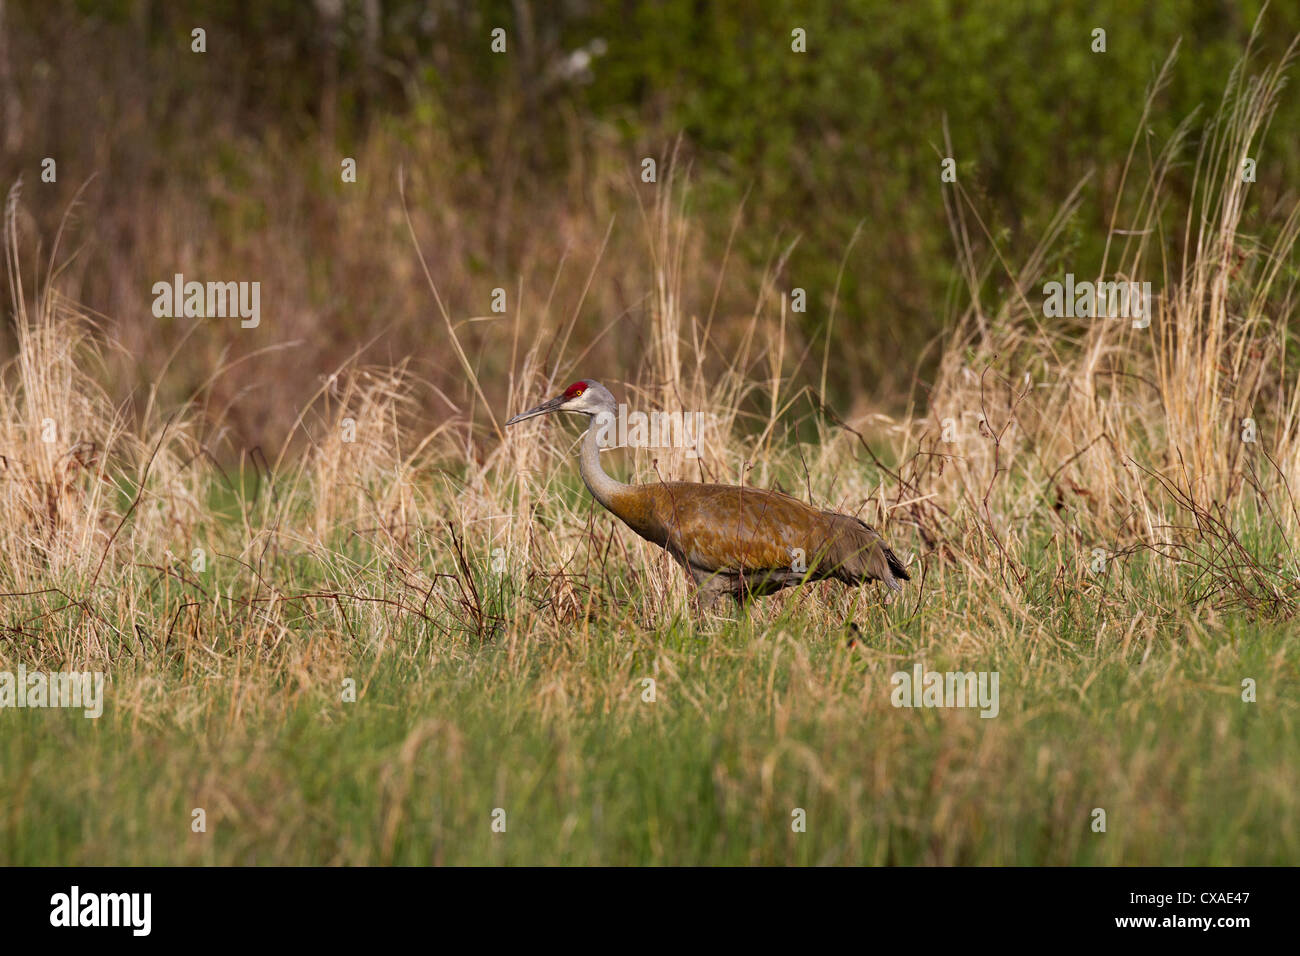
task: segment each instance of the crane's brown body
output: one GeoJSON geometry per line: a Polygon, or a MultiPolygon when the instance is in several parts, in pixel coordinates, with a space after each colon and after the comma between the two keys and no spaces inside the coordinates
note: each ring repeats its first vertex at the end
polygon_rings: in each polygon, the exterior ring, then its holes
{"type": "Polygon", "coordinates": [[[614,497],[609,509],[639,536],[666,549],[688,572],[705,595],[730,594],[738,598],[769,593],[808,581],[835,578],[851,586],[879,579],[893,591],[902,587],[897,581],[910,579],[902,564],[877,533],[858,518],[809,506],[780,492],[726,485],[667,482],[628,486],[628,491],[614,497]]]}
{"type": "Polygon", "coordinates": [[[746,487],[678,482],[631,485],[619,483],[602,471],[595,417],[612,414],[617,407],[612,395],[597,382],[582,381],[570,386],[563,394],[510,420],[506,425],[555,411],[573,411],[594,417],[581,446],[581,473],[585,484],[599,502],[643,538],[665,548],[686,569],[702,594],[713,599],[727,594],[739,600],[814,580],[834,578],[853,586],[877,579],[894,591],[910,578],[901,562],[874,530],[854,516],[820,510],[782,493],[746,487]]]}

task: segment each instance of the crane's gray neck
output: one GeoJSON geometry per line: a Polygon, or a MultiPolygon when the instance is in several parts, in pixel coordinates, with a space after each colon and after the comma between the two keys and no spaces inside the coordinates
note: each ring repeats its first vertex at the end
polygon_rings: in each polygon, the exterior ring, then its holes
{"type": "Polygon", "coordinates": [[[606,509],[614,511],[614,499],[629,487],[608,476],[600,464],[599,455],[600,450],[598,437],[600,430],[597,417],[592,416],[581,447],[580,472],[584,482],[591,493],[606,509]]]}

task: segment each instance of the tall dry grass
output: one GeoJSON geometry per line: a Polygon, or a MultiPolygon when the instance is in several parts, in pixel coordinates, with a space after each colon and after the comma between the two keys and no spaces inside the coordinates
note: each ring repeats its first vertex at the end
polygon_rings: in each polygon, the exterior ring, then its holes
{"type": "MultiPolygon", "coordinates": [[[[484,613],[466,578],[490,557],[528,575],[567,621],[589,614],[594,602],[614,600],[629,616],[662,623],[681,613],[687,590],[668,556],[618,529],[582,492],[569,466],[577,429],[541,419],[505,432],[501,420],[579,377],[599,378],[634,408],[706,412],[708,424],[697,459],[681,448],[633,449],[610,456],[631,480],[688,479],[773,486],[878,523],[921,570],[916,608],[961,589],[973,603],[993,587],[1008,607],[1021,606],[1034,557],[1049,540],[1061,580],[1090,587],[1096,551],[1121,562],[1144,550],[1160,557],[1153,567],[1193,605],[1216,600],[1289,615],[1298,571],[1286,545],[1297,524],[1291,491],[1300,482],[1296,387],[1287,323],[1295,306],[1292,255],[1300,219],[1297,207],[1276,218],[1267,248],[1241,230],[1249,187],[1240,174],[1242,157],[1258,153],[1292,56],[1254,76],[1238,68],[1196,150],[1190,202],[1178,231],[1167,216],[1194,124],[1152,153],[1139,135],[1110,218],[1117,265],[1099,264],[1097,278],[1155,279],[1159,293],[1149,329],[1103,319],[1067,324],[1043,320],[1038,292],[1063,229],[1081,203],[1082,183],[1028,263],[1012,271],[988,238],[981,260],[975,251],[982,224],[960,185],[948,200],[971,302],[944,347],[938,377],[910,417],[842,421],[813,387],[819,350],[791,338],[776,262],[744,322],[685,312],[683,302],[725,281],[717,266],[702,261],[687,186],[675,168],[641,212],[646,270],[645,362],[628,370],[591,368],[592,343],[572,341],[589,289],[601,281],[607,237],[585,263],[560,262],[544,291],[521,286],[512,324],[506,408],[493,407],[468,330],[482,319],[452,316],[428,262],[429,224],[406,216],[406,226],[449,354],[475,397],[467,407],[435,395],[451,412],[431,430],[420,428],[418,377],[407,367],[360,367],[354,358],[324,378],[277,453],[243,452],[232,474],[225,419],[203,393],[167,418],[152,399],[136,421],[109,405],[94,377],[105,348],[84,318],[58,296],[53,265],[28,309],[17,256],[17,191],[10,196],[6,235],[19,347],[3,391],[6,592],[30,594],[59,579],[66,600],[92,608],[98,588],[112,587],[124,619],[176,614],[175,606],[135,607],[144,574],[164,574],[213,534],[241,571],[238,586],[272,625],[291,588],[268,575],[276,560],[304,554],[331,570],[335,596],[355,590],[341,556],[358,540],[403,572],[397,596],[364,595],[370,613],[446,611],[484,613]],[[978,290],[999,270],[1008,289],[997,312],[986,312],[978,290]],[[562,281],[582,290],[567,318],[557,320],[551,295],[562,281]],[[225,489],[227,512],[205,515],[208,484],[225,489]],[[1257,424],[1258,442],[1241,441],[1242,418],[1257,424]],[[956,422],[957,441],[940,439],[945,418],[956,422]]],[[[842,621],[859,600],[821,585],[770,602],[777,608],[823,600],[842,621]]],[[[622,336],[633,318],[618,314],[601,335],[622,336]]],[[[1148,93],[1149,110],[1167,78],[1172,56],[1148,93]]]]}
{"type": "MultiPolygon", "coordinates": [[[[1081,183],[1029,262],[1014,271],[993,251],[980,263],[961,240],[983,227],[971,219],[968,195],[959,187],[950,204],[964,274],[974,287],[992,272],[1002,274],[1007,293],[995,314],[984,311],[976,294],[947,345],[928,402],[930,414],[907,438],[916,453],[904,485],[936,496],[924,508],[943,508],[942,520],[964,523],[974,537],[973,553],[1004,583],[1025,583],[1017,552],[1036,527],[1051,526],[1068,576],[1079,581],[1096,548],[1115,559],[1151,550],[1170,582],[1183,581],[1189,605],[1207,601],[1290,615],[1294,610],[1300,571],[1289,543],[1298,525],[1293,491],[1300,486],[1300,447],[1296,442],[1297,384],[1291,327],[1296,305],[1295,243],[1300,225],[1300,205],[1254,212],[1258,236],[1244,231],[1251,186],[1243,177],[1243,159],[1268,160],[1264,137],[1296,51],[1294,43],[1284,60],[1249,75],[1249,53],[1229,78],[1220,108],[1192,143],[1193,117],[1166,143],[1153,148],[1140,126],[1109,218],[1110,252],[1094,274],[1056,261],[1061,272],[1075,271],[1079,279],[1151,281],[1157,293],[1149,329],[1119,318],[1066,323],[1042,319],[1041,293],[1055,245],[1081,200],[1081,183]],[[945,417],[957,423],[957,446],[939,440],[945,417]],[[1186,162],[1191,151],[1190,200],[1173,194],[1187,185],[1186,162]],[[1181,224],[1170,212],[1185,205],[1181,224]]],[[[1173,63],[1172,53],[1147,94],[1146,111],[1153,109],[1173,63]]]]}
{"type": "Polygon", "coordinates": [[[18,260],[19,190],[15,185],[7,197],[4,220],[4,241],[11,296],[20,305],[13,319],[19,348],[0,378],[0,465],[3,469],[0,493],[5,520],[0,523],[0,546],[7,590],[57,593],[69,602],[97,602],[96,586],[113,578],[115,570],[149,554],[156,556],[183,540],[198,521],[206,475],[191,466],[198,452],[192,421],[179,411],[166,417],[150,393],[138,418],[113,405],[102,386],[105,346],[84,310],[60,295],[57,282],[60,245],[57,239],[31,298],[18,260]]]}

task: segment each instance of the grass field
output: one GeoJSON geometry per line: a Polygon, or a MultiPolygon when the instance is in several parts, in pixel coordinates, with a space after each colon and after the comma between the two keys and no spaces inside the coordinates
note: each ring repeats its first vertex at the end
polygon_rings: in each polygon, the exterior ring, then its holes
{"type": "MultiPolygon", "coordinates": [[[[405,369],[346,366],[326,380],[281,454],[223,448],[221,414],[202,392],[185,406],[129,412],[109,400],[100,373],[109,342],[59,292],[57,274],[17,294],[18,350],[0,386],[0,669],[105,671],[104,716],[34,709],[0,711],[0,862],[8,864],[1285,864],[1300,858],[1300,562],[1294,552],[1300,479],[1300,393],[1294,340],[1297,208],[1266,211],[1246,234],[1240,157],[1260,144],[1288,62],[1233,76],[1216,122],[1201,139],[1135,149],[1132,184],[1111,216],[1112,256],[1088,275],[1150,278],[1160,293],[1148,328],[1117,320],[1044,321],[1041,284],[1068,270],[1056,246],[1078,207],[1073,195],[1033,261],[1015,265],[962,253],[954,272],[973,287],[1000,275],[1007,292],[1000,310],[957,309],[938,372],[904,412],[842,420],[818,398],[845,317],[833,318],[827,341],[793,358],[782,296],[765,293],[739,334],[718,342],[709,316],[682,315],[678,291],[722,266],[693,262],[681,182],[667,184],[645,220],[650,349],[642,370],[586,369],[569,321],[542,332],[541,303],[511,319],[512,382],[480,384],[457,335],[463,317],[438,311],[431,348],[474,382],[480,401],[430,428],[414,413],[418,384],[405,369]],[[697,410],[712,415],[699,462],[677,448],[612,451],[605,467],[641,482],[676,476],[771,486],[869,520],[908,562],[913,582],[889,604],[878,590],[815,583],[726,615],[698,611],[677,568],[594,504],[576,474],[574,424],[541,418],[504,432],[505,419],[580,376],[598,378],[634,407],[697,410]],[[893,707],[890,677],[919,663],[929,670],[998,672],[999,712],[893,707]],[[1171,222],[1166,192],[1186,182],[1186,218],[1171,222]]],[[[946,195],[959,250],[982,226],[960,184],[946,195]]],[[[7,215],[10,282],[27,275],[17,260],[15,199],[7,215]]]]}

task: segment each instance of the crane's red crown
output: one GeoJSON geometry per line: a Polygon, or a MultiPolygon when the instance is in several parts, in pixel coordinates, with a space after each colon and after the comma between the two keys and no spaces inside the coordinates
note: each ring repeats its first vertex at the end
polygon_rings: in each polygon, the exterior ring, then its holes
{"type": "Polygon", "coordinates": [[[581,396],[587,389],[589,384],[585,381],[579,381],[572,384],[564,391],[564,399],[571,399],[581,396]]]}

